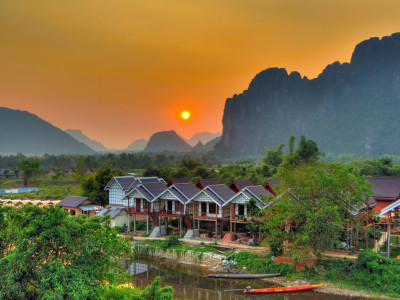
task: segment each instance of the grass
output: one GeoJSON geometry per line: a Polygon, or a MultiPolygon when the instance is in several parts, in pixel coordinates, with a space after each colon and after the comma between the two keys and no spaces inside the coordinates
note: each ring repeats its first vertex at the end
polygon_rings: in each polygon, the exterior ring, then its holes
{"type": "Polygon", "coordinates": [[[181,243],[177,245],[166,248],[165,247],[165,241],[161,240],[148,240],[144,241],[137,241],[136,244],[140,246],[140,245],[156,249],[154,248],[162,249],[165,251],[175,251],[183,253],[189,251],[193,253],[218,253],[218,249],[214,247],[207,245],[199,245],[193,246],[181,244],[181,243]]]}
{"type": "MultiPolygon", "coordinates": [[[[50,177],[40,177],[38,178],[34,178],[28,182],[28,187],[34,188],[38,188],[39,192],[34,192],[11,194],[0,194],[0,197],[6,199],[39,199],[43,200],[48,199],[62,199],[69,195],[76,196],[81,195],[80,180],[76,177],[63,177],[55,180],[50,177]]],[[[17,179],[10,179],[0,180],[0,189],[4,189],[23,188],[23,182],[21,178],[17,179]]]]}

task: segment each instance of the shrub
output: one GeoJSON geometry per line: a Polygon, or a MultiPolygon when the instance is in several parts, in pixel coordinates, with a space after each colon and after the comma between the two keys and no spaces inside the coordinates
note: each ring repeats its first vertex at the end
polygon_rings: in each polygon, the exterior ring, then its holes
{"type": "Polygon", "coordinates": [[[165,242],[164,240],[161,246],[162,249],[165,250],[172,247],[176,246],[180,244],[179,237],[175,235],[171,235],[166,237],[165,242]]]}

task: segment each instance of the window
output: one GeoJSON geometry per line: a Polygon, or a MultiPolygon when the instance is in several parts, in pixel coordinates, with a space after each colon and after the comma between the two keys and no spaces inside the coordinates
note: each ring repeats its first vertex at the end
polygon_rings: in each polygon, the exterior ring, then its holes
{"type": "Polygon", "coordinates": [[[238,215],[243,216],[244,216],[244,205],[243,204],[239,204],[238,207],[238,215]]]}
{"type": "Polygon", "coordinates": [[[206,213],[207,211],[207,203],[203,202],[201,204],[201,211],[202,213],[206,213]]]}
{"type": "Polygon", "coordinates": [[[209,203],[209,213],[216,214],[216,204],[214,203],[209,203]]]}
{"type": "Polygon", "coordinates": [[[75,216],[76,215],[76,211],[74,210],[70,210],[70,214],[71,216],[75,216]]]}

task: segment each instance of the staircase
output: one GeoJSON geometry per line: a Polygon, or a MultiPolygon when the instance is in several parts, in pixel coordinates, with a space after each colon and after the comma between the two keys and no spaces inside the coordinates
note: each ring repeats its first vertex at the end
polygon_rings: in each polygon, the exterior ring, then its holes
{"type": "Polygon", "coordinates": [[[156,237],[165,236],[166,232],[166,230],[165,226],[158,226],[154,227],[154,228],[152,232],[151,231],[150,237],[156,237]]]}
{"type": "Polygon", "coordinates": [[[373,251],[378,252],[379,252],[380,247],[386,242],[388,237],[388,233],[387,232],[383,232],[379,240],[375,242],[374,248],[373,251]]]}
{"type": "Polygon", "coordinates": [[[199,231],[198,229],[194,230],[195,229],[189,229],[186,233],[184,237],[184,239],[191,239],[197,237],[199,237],[199,231]]]}
{"type": "Polygon", "coordinates": [[[150,212],[149,215],[152,221],[155,226],[159,226],[160,225],[159,223],[159,219],[154,212],[150,212]]]}
{"type": "Polygon", "coordinates": [[[193,224],[191,219],[188,215],[184,215],[183,218],[184,223],[185,223],[188,230],[194,229],[193,228],[193,224]]]}

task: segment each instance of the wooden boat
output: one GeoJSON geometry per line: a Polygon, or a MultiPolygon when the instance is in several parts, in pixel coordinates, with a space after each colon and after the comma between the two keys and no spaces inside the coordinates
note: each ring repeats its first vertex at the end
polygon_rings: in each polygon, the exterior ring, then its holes
{"type": "Polygon", "coordinates": [[[211,274],[207,275],[207,277],[214,278],[220,278],[239,279],[255,279],[264,278],[281,276],[280,272],[275,274],[211,274]]]}
{"type": "Polygon", "coordinates": [[[316,285],[306,285],[300,286],[284,287],[270,288],[260,289],[256,289],[246,288],[243,293],[256,294],[270,293],[287,292],[295,292],[311,290],[312,289],[323,286],[323,284],[320,284],[316,285]]]}

